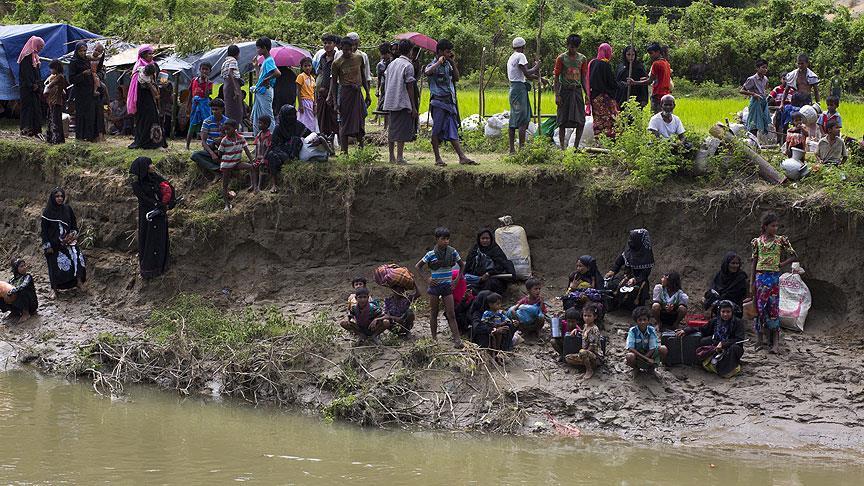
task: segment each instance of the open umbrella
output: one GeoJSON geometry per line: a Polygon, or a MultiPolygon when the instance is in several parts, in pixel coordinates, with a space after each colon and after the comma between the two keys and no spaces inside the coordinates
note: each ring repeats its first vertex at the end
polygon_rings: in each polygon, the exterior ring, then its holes
{"type": "Polygon", "coordinates": [[[399,40],[406,39],[412,41],[417,46],[432,52],[436,52],[437,45],[437,41],[426,35],[415,32],[409,32],[396,35],[395,38],[399,40]]]}
{"type": "Polygon", "coordinates": [[[278,67],[292,67],[299,66],[301,60],[307,57],[311,58],[310,52],[304,49],[287,44],[273,48],[270,53],[278,67]]]}

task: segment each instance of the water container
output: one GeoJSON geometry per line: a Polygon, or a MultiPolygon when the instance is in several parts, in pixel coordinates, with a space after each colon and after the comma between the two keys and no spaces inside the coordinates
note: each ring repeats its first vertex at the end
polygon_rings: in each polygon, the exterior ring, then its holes
{"type": "Polygon", "coordinates": [[[523,279],[529,278],[532,274],[531,263],[530,250],[526,233],[523,227],[512,224],[512,218],[506,216],[501,219],[505,225],[495,230],[495,241],[501,248],[510,261],[513,263],[516,276],[523,279]]]}

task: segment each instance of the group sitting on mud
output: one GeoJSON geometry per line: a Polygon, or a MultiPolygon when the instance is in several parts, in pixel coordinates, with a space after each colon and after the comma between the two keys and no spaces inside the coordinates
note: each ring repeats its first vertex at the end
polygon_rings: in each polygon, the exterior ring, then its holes
{"type": "Polygon", "coordinates": [[[529,277],[524,284],[527,294],[508,307],[504,298],[513,279],[513,265],[496,242],[490,229],[481,230],[466,262],[450,244],[450,231],[443,227],[434,230],[435,244],[416,264],[414,271],[392,264],[376,268],[375,280],[393,293],[382,301],[373,299],[364,276],[352,280],[353,292],[349,297],[347,313],[339,324],[363,343],[381,344],[380,336],[388,330],[399,337],[408,338],[415,323],[415,308],[423,286],[428,299],[431,338],[438,339],[438,319],[442,306],[454,348],[462,349],[464,337],[487,351],[501,363],[509,351],[527,339],[550,340],[561,361],[585,370],[584,379],[590,379],[606,361],[607,344],[615,345],[605,333],[604,319],[608,311],[631,308],[633,318],[624,343],[626,365],[635,370],[653,373],[660,364],[689,362],[671,359],[670,349],[722,377],[730,377],[740,372],[740,364],[748,338],[744,318],[751,318],[757,341],[754,349],[780,352],[779,279],[781,270],[798,260],[788,238],[777,234],[780,220],[774,212],[766,212],[761,219],[761,234],[751,241],[751,278],[743,269],[743,259],[735,252],[726,253],[702,303],[704,314],[691,321],[687,320],[694,303],[683,289],[679,272],[666,271],[652,288],[650,284],[655,261],[649,232],[645,228],[631,230],[626,246],[605,275],[600,273],[596,259],[589,255],[580,256],[567,280],[567,291],[560,298],[564,312],[552,316],[542,293],[543,281],[529,277]]]}

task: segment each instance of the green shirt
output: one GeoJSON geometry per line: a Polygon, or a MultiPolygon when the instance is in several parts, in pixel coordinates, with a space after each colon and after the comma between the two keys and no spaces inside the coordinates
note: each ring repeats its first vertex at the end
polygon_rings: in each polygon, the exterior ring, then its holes
{"type": "Polygon", "coordinates": [[[581,83],[583,75],[587,75],[587,58],[582,54],[577,52],[575,58],[571,58],[566,52],[559,55],[555,62],[554,73],[558,80],[559,86],[562,88],[581,87],[581,83]]]}

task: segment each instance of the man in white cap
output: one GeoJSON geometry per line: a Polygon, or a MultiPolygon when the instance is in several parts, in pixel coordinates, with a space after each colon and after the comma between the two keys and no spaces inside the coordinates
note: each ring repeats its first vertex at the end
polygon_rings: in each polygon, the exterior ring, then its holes
{"type": "Polygon", "coordinates": [[[519,129],[519,149],[524,148],[526,132],[532,116],[529,98],[531,86],[527,79],[536,79],[540,64],[538,59],[532,68],[527,68],[528,62],[524,52],[526,41],[521,37],[517,37],[511,42],[514,52],[509,58],[507,64],[507,73],[510,84],[509,100],[510,104],[509,133],[509,149],[511,154],[515,153],[514,142],[516,130],[519,129]]]}
{"type": "MultiPolygon", "coordinates": [[[[363,72],[367,85],[371,86],[372,77],[369,59],[367,54],[360,49],[359,34],[355,32],[350,32],[345,37],[353,40],[355,48],[355,53],[363,59],[363,72]]],[[[342,50],[338,50],[334,58],[334,63],[342,54],[342,50]]],[[[371,104],[371,99],[367,91],[365,102],[366,100],[367,106],[371,104]]]]}

